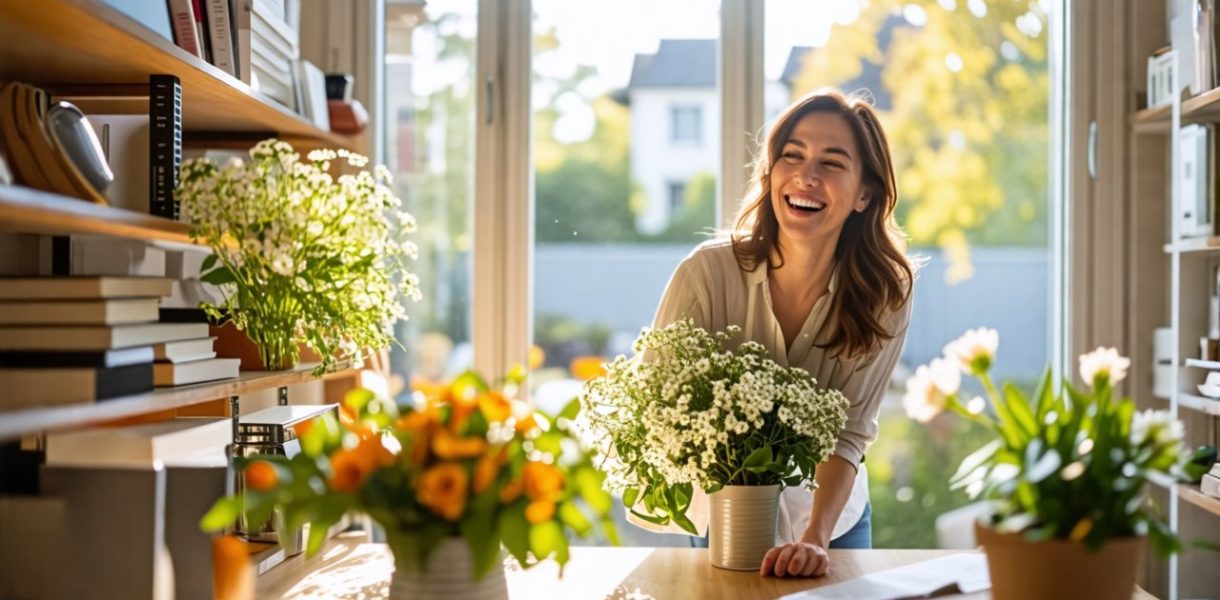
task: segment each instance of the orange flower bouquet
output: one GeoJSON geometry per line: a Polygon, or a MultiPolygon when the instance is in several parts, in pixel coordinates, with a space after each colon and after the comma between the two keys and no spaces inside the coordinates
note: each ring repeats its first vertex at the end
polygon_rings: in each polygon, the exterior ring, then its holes
{"type": "Polygon", "coordinates": [[[591,454],[578,442],[573,427],[580,404],[575,400],[553,417],[512,399],[525,373],[519,368],[494,389],[475,373],[465,373],[446,385],[419,385],[414,406],[401,407],[364,389],[349,393],[340,409],[341,423],[328,415],[314,420],[299,435],[302,451],[295,457],[265,456],[243,461],[246,495],[220,499],[202,521],[205,530],[223,530],[243,509],[252,522],[263,522],[278,505],[288,530],[309,523],[307,555],[319,551],[327,531],[347,513],[365,513],[382,526],[397,565],[391,591],[414,597],[428,594],[430,577],[458,578],[504,590],[501,545],[525,568],[552,557],[562,566],[568,559],[568,532],[584,537],[591,534],[596,520],[611,543],[618,543],[610,516],[612,498],[603,489],[604,475],[592,465],[591,454]]]}

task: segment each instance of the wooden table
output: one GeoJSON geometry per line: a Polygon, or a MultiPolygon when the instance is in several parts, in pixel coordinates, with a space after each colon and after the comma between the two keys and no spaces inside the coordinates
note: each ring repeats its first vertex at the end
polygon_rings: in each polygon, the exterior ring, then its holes
{"type": "MultiPolygon", "coordinates": [[[[788,578],[760,577],[754,572],[729,571],[711,567],[706,549],[629,547],[623,548],[573,547],[562,580],[558,576],[558,566],[551,561],[524,572],[513,562],[506,562],[508,588],[511,599],[580,599],[584,598],[643,599],[727,598],[736,599],[775,598],[798,591],[829,585],[878,571],[961,552],[956,550],[830,550],[832,568],[827,576],[819,578],[788,578]]],[[[292,559],[258,578],[256,598],[329,598],[368,599],[386,597],[393,568],[391,553],[384,544],[360,543],[362,538],[341,536],[315,557],[292,559]]],[[[986,599],[990,595],[982,594],[952,596],[957,599],[986,599]]],[[[1139,589],[1134,599],[1154,598],[1139,589]]]]}

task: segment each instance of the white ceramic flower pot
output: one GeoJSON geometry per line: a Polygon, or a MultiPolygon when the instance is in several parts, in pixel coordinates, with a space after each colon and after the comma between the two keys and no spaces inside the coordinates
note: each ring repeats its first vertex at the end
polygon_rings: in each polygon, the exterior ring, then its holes
{"type": "Polygon", "coordinates": [[[470,552],[466,542],[460,538],[446,538],[428,559],[428,568],[422,573],[411,570],[396,569],[392,577],[388,597],[394,600],[507,600],[506,579],[502,563],[498,562],[483,578],[476,581],[471,573],[473,569],[470,552]]]}
{"type": "Polygon", "coordinates": [[[733,570],[758,570],[766,553],[774,546],[778,513],[779,485],[764,486],[726,486],[719,491],[709,495],[711,514],[709,544],[712,566],[733,570]]]}

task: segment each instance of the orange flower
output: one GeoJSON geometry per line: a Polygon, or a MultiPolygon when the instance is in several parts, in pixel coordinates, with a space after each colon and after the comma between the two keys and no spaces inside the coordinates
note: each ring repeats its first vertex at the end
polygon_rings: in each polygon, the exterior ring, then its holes
{"type": "Polygon", "coordinates": [[[249,489],[261,492],[265,492],[275,488],[278,483],[278,475],[274,465],[267,461],[261,460],[254,462],[247,466],[244,473],[246,485],[249,489]]]}
{"type": "Polygon", "coordinates": [[[486,490],[494,481],[499,472],[500,468],[507,458],[507,452],[505,448],[500,448],[499,450],[493,449],[479,459],[475,466],[473,485],[473,492],[477,494],[486,490]]]}
{"type": "Polygon", "coordinates": [[[515,500],[521,495],[523,488],[523,483],[522,479],[516,479],[509,482],[502,487],[499,492],[498,497],[501,503],[506,504],[515,500]]]}
{"type": "Polygon", "coordinates": [[[215,598],[219,600],[242,600],[254,597],[255,585],[255,572],[250,560],[250,554],[245,542],[231,535],[212,537],[213,588],[215,598]]]}
{"type": "Polygon", "coordinates": [[[490,421],[500,422],[506,420],[512,413],[512,407],[508,399],[502,394],[496,391],[491,391],[478,396],[478,404],[484,416],[490,421]]]}
{"type": "Polygon", "coordinates": [[[516,431],[521,435],[526,435],[538,427],[537,423],[533,414],[531,413],[518,419],[515,426],[516,431]]]}
{"type": "Polygon", "coordinates": [[[461,516],[465,506],[467,489],[467,473],[460,465],[453,463],[443,463],[430,468],[420,476],[417,491],[417,499],[421,504],[450,521],[455,521],[461,516]]]}
{"type": "Polygon", "coordinates": [[[537,524],[549,520],[554,516],[555,510],[555,503],[548,500],[536,500],[527,505],[525,511],[525,515],[528,522],[532,524],[537,524]]]}
{"type": "Polygon", "coordinates": [[[452,410],[448,424],[451,431],[456,432],[460,431],[473,411],[477,409],[479,405],[478,399],[472,390],[466,390],[462,393],[455,393],[451,388],[447,394],[452,410]]]}
{"type": "Polygon", "coordinates": [[[331,488],[344,493],[351,493],[357,490],[371,474],[379,469],[393,464],[396,460],[394,454],[384,447],[380,437],[366,437],[361,439],[358,445],[351,449],[342,449],[334,453],[330,459],[333,473],[330,482],[331,488]]]}
{"type": "Polygon", "coordinates": [[[306,436],[313,426],[315,419],[308,419],[310,420],[303,421],[292,426],[293,429],[297,438],[302,438],[306,436]]]}
{"type": "Polygon", "coordinates": [[[342,449],[334,453],[330,458],[332,473],[329,484],[332,489],[344,493],[351,493],[358,489],[363,480],[362,460],[357,453],[351,450],[342,449]]]}
{"type": "Polygon", "coordinates": [[[447,431],[439,430],[431,440],[431,447],[436,456],[443,460],[450,460],[475,457],[483,454],[487,447],[487,441],[480,437],[458,437],[447,431]]]}
{"type": "Polygon", "coordinates": [[[587,381],[607,374],[604,366],[605,358],[600,356],[579,356],[572,359],[569,365],[569,370],[576,378],[587,381]]]}
{"type": "Polygon", "coordinates": [[[545,463],[530,461],[525,464],[522,475],[525,493],[528,498],[535,501],[541,500],[554,501],[562,490],[564,482],[564,474],[559,468],[545,463]]]}
{"type": "Polygon", "coordinates": [[[541,347],[532,344],[529,349],[528,363],[530,370],[537,370],[545,364],[545,353],[541,347]]]}
{"type": "Polygon", "coordinates": [[[422,464],[426,459],[432,433],[439,427],[438,415],[434,409],[428,408],[412,411],[398,419],[395,424],[396,429],[409,435],[407,443],[409,447],[408,456],[415,463],[422,464]]]}

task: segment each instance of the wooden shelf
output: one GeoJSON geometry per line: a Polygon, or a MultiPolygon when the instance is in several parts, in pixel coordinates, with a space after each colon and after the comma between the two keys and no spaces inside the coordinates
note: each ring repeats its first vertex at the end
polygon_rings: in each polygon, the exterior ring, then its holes
{"type": "MultiPolygon", "coordinates": [[[[318,363],[303,363],[293,370],[268,372],[256,371],[243,372],[238,378],[171,388],[161,388],[148,393],[100,401],[96,403],[43,407],[0,412],[0,441],[10,440],[21,436],[46,430],[75,427],[87,424],[163,410],[178,408],[222,398],[311,381],[315,379],[311,372],[318,363]]],[[[344,366],[323,376],[323,380],[351,377],[360,371],[344,366]]]]}
{"type": "Polygon", "coordinates": [[[1199,237],[1197,238],[1189,238],[1174,242],[1165,244],[1164,251],[1169,254],[1178,253],[1190,253],[1216,251],[1220,249],[1220,237],[1199,237]]]}
{"type": "MultiPolygon", "coordinates": [[[[1181,120],[1183,124],[1211,122],[1220,122],[1220,88],[1216,88],[1183,101],[1181,108],[1181,120]]],[[[1136,133],[1159,134],[1169,134],[1171,115],[1171,108],[1168,104],[1154,108],[1138,110],[1132,117],[1130,121],[1132,128],[1136,133]]]]}
{"type": "Polygon", "coordinates": [[[81,86],[95,86],[94,93],[121,96],[146,87],[150,74],[175,74],[183,87],[183,127],[189,132],[249,133],[251,139],[274,134],[292,143],[307,146],[343,147],[364,153],[356,139],[320,129],[293,112],[212,65],[192,55],[132,19],[97,0],[0,1],[0,70],[5,81],[23,81],[50,89],[83,95],[81,86]]]}
{"type": "Polygon", "coordinates": [[[1168,134],[1171,116],[1171,107],[1168,105],[1155,108],[1139,110],[1133,116],[1130,123],[1133,129],[1136,133],[1147,134],[1168,134]]]}
{"type": "Polygon", "coordinates": [[[152,240],[189,245],[193,245],[188,234],[189,227],[184,223],[133,211],[94,204],[88,201],[16,185],[0,186],[0,232],[53,235],[80,234],[97,234],[145,240],[152,240]]]}
{"type": "Polygon", "coordinates": [[[1220,499],[1203,494],[1199,489],[1198,484],[1181,484],[1177,486],[1178,496],[1183,500],[1215,515],[1220,516],[1220,499]]]}

